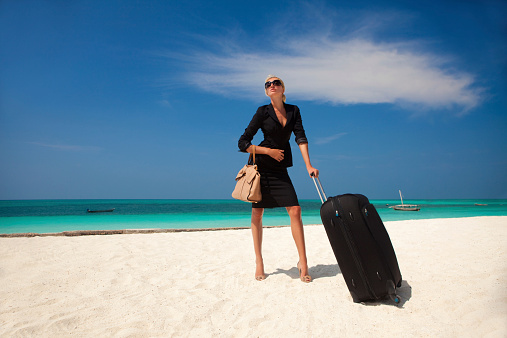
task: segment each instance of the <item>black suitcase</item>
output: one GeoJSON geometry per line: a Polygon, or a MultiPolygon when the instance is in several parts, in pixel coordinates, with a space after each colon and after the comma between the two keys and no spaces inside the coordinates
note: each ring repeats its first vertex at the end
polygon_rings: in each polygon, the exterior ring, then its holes
{"type": "Polygon", "coordinates": [[[354,302],[360,302],[380,300],[388,296],[397,304],[401,301],[396,293],[396,288],[401,286],[402,279],[396,256],[390,238],[378,213],[367,197],[359,194],[346,194],[327,198],[325,194],[319,179],[317,177],[318,186],[314,176],[314,182],[322,202],[320,213],[322,221],[341,271],[354,302]]]}

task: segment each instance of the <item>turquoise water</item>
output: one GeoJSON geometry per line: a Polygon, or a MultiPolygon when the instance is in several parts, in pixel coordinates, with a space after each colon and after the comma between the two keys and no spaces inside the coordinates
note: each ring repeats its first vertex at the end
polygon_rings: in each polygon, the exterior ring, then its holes
{"type": "MultiPolygon", "coordinates": [[[[50,233],[77,230],[147,229],[152,228],[172,229],[195,228],[250,227],[250,217],[251,205],[235,200],[28,200],[24,201],[0,201],[0,233],[50,233]],[[115,208],[113,213],[87,213],[87,209],[94,210],[102,210],[115,208]]],[[[419,212],[396,211],[386,206],[399,204],[399,200],[372,200],[384,222],[400,220],[486,216],[507,216],[507,200],[406,200],[407,204],[418,204],[421,208],[419,212]],[[479,207],[475,204],[487,204],[479,207]]],[[[320,213],[320,200],[299,200],[303,210],[303,224],[321,224],[320,213]]],[[[264,225],[288,225],[290,221],[284,208],[265,210],[264,225]]]]}

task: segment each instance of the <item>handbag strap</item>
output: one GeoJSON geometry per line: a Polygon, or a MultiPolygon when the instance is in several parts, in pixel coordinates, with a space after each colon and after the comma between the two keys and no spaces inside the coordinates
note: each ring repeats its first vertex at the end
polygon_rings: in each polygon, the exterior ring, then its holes
{"type": "Polygon", "coordinates": [[[254,145],[252,145],[253,149],[253,153],[251,154],[250,154],[248,163],[249,161],[250,163],[250,158],[254,157],[253,158],[253,165],[255,165],[255,152],[256,146],[254,145]]]}

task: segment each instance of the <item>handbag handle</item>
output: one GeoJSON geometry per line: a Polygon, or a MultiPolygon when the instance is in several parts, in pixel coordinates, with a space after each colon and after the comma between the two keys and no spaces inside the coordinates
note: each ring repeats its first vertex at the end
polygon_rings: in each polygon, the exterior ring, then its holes
{"type": "MultiPolygon", "coordinates": [[[[252,158],[253,155],[253,165],[255,165],[255,147],[257,146],[253,145],[252,144],[253,149],[253,153],[249,155],[251,156],[248,157],[252,158]]],[[[250,163],[250,160],[249,161],[250,163]]]]}

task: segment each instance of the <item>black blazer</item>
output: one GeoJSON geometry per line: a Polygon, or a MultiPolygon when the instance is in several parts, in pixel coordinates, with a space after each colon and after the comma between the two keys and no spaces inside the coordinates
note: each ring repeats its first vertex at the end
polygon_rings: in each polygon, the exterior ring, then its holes
{"type": "Polygon", "coordinates": [[[268,170],[279,170],[284,169],[293,165],[291,148],[289,140],[292,132],[294,132],[296,144],[308,143],[303,126],[299,108],[296,105],[284,104],[287,116],[287,122],[283,128],[277,117],[272,104],[262,106],[258,108],[256,113],[253,117],[245,131],[238,141],[238,146],[241,152],[245,152],[250,145],[253,138],[260,128],[264,135],[264,139],[259,146],[275,149],[280,149],[284,150],[284,158],[280,163],[268,155],[256,155],[256,160],[259,170],[267,169],[268,170]]]}

